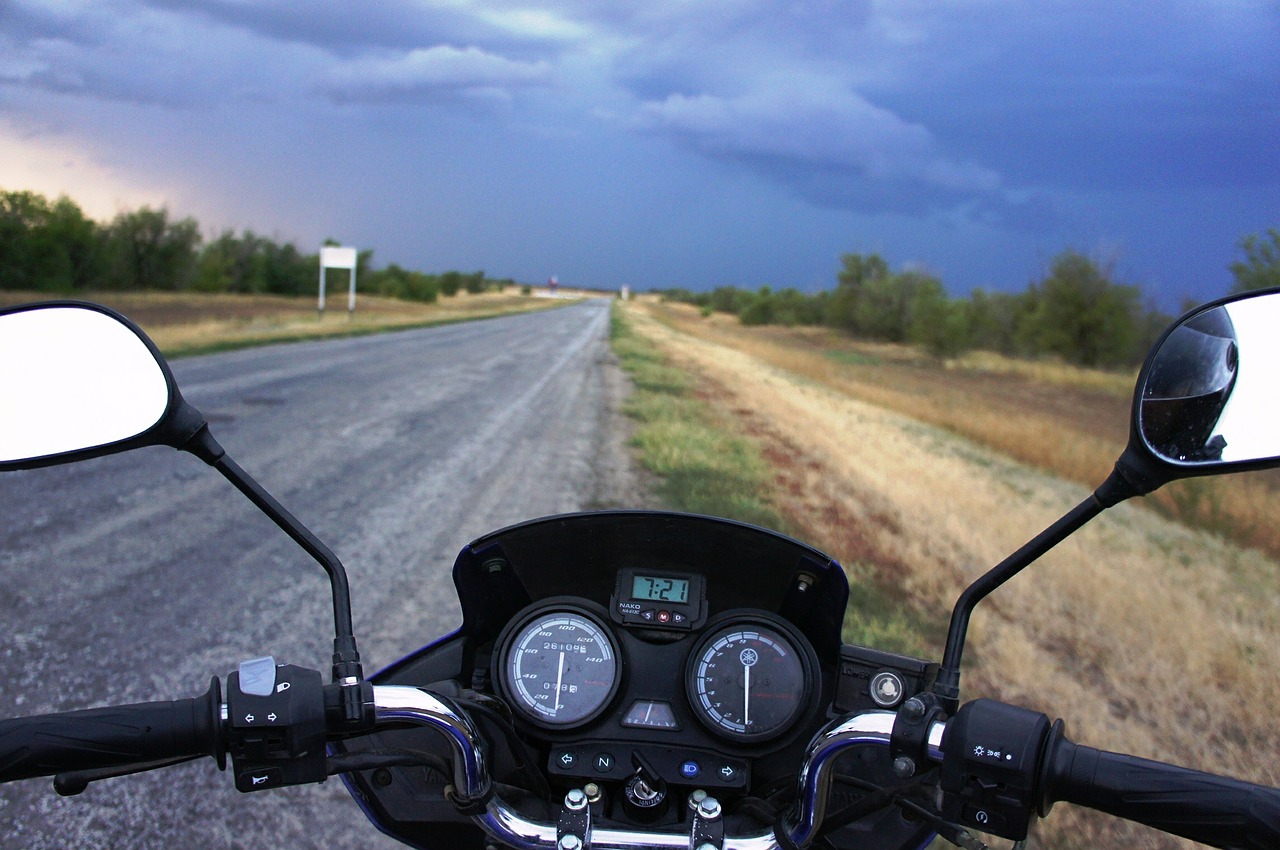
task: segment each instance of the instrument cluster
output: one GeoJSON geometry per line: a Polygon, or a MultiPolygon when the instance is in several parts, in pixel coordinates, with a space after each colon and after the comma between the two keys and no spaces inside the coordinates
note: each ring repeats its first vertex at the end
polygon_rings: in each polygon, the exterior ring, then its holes
{"type": "Polygon", "coordinates": [[[739,609],[708,618],[705,583],[700,575],[621,570],[608,610],[585,599],[562,597],[540,601],[514,618],[499,638],[493,672],[498,688],[519,719],[557,741],[580,736],[673,743],[697,741],[699,731],[748,748],[783,739],[812,708],[818,666],[815,653],[803,635],[786,620],[761,610],[739,609]]]}

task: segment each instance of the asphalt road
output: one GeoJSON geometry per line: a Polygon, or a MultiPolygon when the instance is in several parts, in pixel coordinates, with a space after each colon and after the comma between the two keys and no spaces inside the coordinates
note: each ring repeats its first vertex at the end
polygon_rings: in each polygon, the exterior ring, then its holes
{"type": "MultiPolygon", "coordinates": [[[[470,539],[514,521],[611,502],[609,463],[618,436],[609,428],[608,301],[597,301],[547,312],[372,337],[271,347],[179,361],[173,368],[185,396],[208,416],[214,435],[235,459],[336,551],[348,568],[353,592],[354,623],[367,670],[376,670],[456,626],[460,619],[449,575],[454,555],[470,539]]],[[[322,571],[216,473],[192,457],[163,448],[152,448],[68,466],[0,475],[0,717],[194,695],[243,659],[265,655],[327,671],[333,630],[328,585],[322,571]]],[[[316,848],[399,846],[372,828],[338,782],[244,796],[206,759],[179,768],[94,784],[80,798],[58,799],[45,779],[0,785],[0,846],[7,848],[316,848]]]]}

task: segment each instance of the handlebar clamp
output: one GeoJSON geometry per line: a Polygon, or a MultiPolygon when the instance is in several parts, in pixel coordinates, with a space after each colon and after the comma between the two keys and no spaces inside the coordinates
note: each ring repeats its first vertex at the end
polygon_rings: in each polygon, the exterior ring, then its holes
{"type": "Polygon", "coordinates": [[[930,693],[921,693],[908,699],[900,706],[894,722],[889,745],[890,756],[894,761],[895,772],[903,779],[914,775],[920,766],[928,763],[929,736],[935,724],[947,719],[938,697],[930,693]]]}

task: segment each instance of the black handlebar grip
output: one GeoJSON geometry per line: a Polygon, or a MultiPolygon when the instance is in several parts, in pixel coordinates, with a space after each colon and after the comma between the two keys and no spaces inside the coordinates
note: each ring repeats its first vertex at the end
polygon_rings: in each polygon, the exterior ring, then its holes
{"type": "Polygon", "coordinates": [[[1045,814],[1055,801],[1063,801],[1095,809],[1215,847],[1248,850],[1272,850],[1280,846],[1280,790],[1153,761],[1076,745],[1063,737],[1061,720],[1051,734],[1042,775],[1041,815],[1045,814]]]}
{"type": "Polygon", "coordinates": [[[154,702],[0,720],[0,782],[55,774],[59,772],[117,766],[207,754],[225,764],[221,728],[221,693],[217,678],[202,696],[182,700],[154,702]]]}

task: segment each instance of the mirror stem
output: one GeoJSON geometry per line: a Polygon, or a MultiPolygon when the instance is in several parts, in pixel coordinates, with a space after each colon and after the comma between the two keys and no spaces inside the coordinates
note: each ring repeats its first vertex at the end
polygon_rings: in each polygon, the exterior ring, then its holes
{"type": "Polygon", "coordinates": [[[348,581],[345,570],[335,554],[308,530],[240,467],[231,458],[224,456],[213,466],[324,568],[330,579],[334,603],[335,634],[339,637],[351,637],[353,629],[350,610],[348,581]]]}
{"type": "Polygon", "coordinates": [[[972,611],[981,600],[1096,516],[1109,505],[1096,492],[1057,521],[970,585],[960,596],[953,610],[943,660],[933,690],[942,700],[948,713],[954,713],[958,707],[959,695],[960,667],[968,625],[972,611]]]}
{"type": "MultiPolygon", "coordinates": [[[[349,585],[345,569],[335,554],[234,461],[210,434],[208,428],[201,426],[182,447],[215,468],[306,552],[323,567],[330,579],[332,594],[335,629],[333,664],[333,681],[347,688],[358,688],[364,680],[353,630],[349,585]]],[[[359,716],[346,718],[352,723],[361,720],[359,716]]]]}

